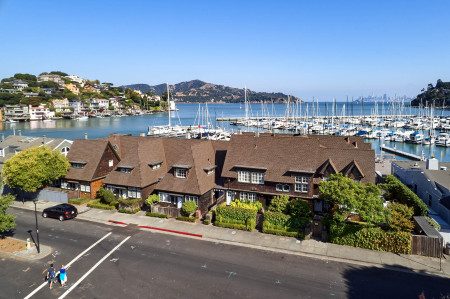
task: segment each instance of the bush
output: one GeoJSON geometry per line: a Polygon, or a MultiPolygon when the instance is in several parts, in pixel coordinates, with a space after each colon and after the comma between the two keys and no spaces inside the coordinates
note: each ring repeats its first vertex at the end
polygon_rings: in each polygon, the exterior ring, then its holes
{"type": "Polygon", "coordinates": [[[222,204],[216,208],[216,216],[219,215],[224,218],[235,220],[245,221],[249,218],[253,218],[256,219],[257,210],[255,209],[248,209],[229,206],[222,204]]]}
{"type": "Polygon", "coordinates": [[[293,229],[304,228],[308,223],[312,222],[310,218],[295,217],[281,213],[268,211],[264,213],[264,220],[273,225],[277,226],[295,228],[293,229]]]}
{"type": "Polygon", "coordinates": [[[160,218],[164,218],[168,219],[169,218],[168,215],[164,214],[155,213],[147,212],[146,215],[147,216],[160,218]]]}
{"type": "MultiPolygon", "coordinates": [[[[129,199],[125,199],[121,197],[116,200],[121,204],[125,206],[130,206],[128,207],[134,206],[140,203],[142,199],[141,198],[129,199]]],[[[109,191],[108,189],[107,191],[109,191]]]]}
{"type": "Polygon", "coordinates": [[[145,199],[145,204],[148,206],[152,206],[150,205],[160,202],[160,200],[159,195],[155,194],[151,195],[150,194],[146,200],[145,199]]]}
{"type": "Polygon", "coordinates": [[[131,214],[135,214],[141,210],[142,209],[138,208],[134,210],[123,209],[119,209],[118,212],[123,213],[131,214]]]}
{"type": "Polygon", "coordinates": [[[282,196],[276,196],[272,199],[270,204],[269,207],[269,211],[281,213],[286,213],[289,202],[289,196],[285,195],[280,195],[282,196]]]}
{"type": "Polygon", "coordinates": [[[102,187],[100,187],[97,193],[97,197],[101,200],[101,202],[108,204],[112,204],[110,203],[115,200],[115,196],[113,192],[111,190],[107,190],[102,187]]]}
{"type": "Polygon", "coordinates": [[[414,211],[414,215],[419,216],[426,216],[428,212],[428,208],[426,204],[412,191],[405,186],[402,182],[392,175],[388,175],[385,179],[385,183],[379,185],[380,187],[388,192],[388,198],[392,199],[396,199],[410,207],[413,207],[414,211]]]}
{"type": "Polygon", "coordinates": [[[413,222],[405,217],[401,212],[393,211],[392,211],[390,216],[389,217],[388,223],[390,230],[395,231],[404,231],[409,232],[413,230],[414,226],[413,222]]]}
{"type": "Polygon", "coordinates": [[[350,223],[341,223],[334,221],[330,221],[330,232],[329,236],[332,243],[375,250],[406,254],[410,254],[411,250],[411,233],[407,232],[386,232],[378,227],[369,227],[362,225],[350,223]]]}
{"type": "Polygon", "coordinates": [[[262,204],[258,201],[253,202],[249,201],[240,201],[239,199],[235,199],[237,200],[232,201],[230,205],[232,207],[247,209],[253,209],[257,211],[258,212],[262,210],[262,204]]]}
{"type": "Polygon", "coordinates": [[[79,198],[77,199],[70,199],[69,198],[68,203],[73,204],[83,204],[90,201],[92,199],[88,198],[79,198]]]}
{"type": "Polygon", "coordinates": [[[295,200],[289,203],[288,206],[288,212],[291,216],[296,217],[310,217],[311,215],[311,209],[309,204],[308,201],[300,199],[295,199],[295,200]]]}
{"type": "Polygon", "coordinates": [[[193,201],[187,201],[183,203],[181,210],[182,214],[186,215],[184,216],[188,216],[190,215],[196,211],[197,207],[196,203],[193,201]]]}
{"type": "Polygon", "coordinates": [[[214,224],[219,227],[229,228],[241,230],[247,230],[247,226],[244,224],[239,224],[229,223],[217,221],[214,224]]]}
{"type": "Polygon", "coordinates": [[[180,216],[176,217],[177,220],[190,222],[194,222],[199,218],[195,217],[191,217],[180,216]]]}
{"type": "Polygon", "coordinates": [[[115,207],[110,205],[104,204],[100,202],[100,199],[98,199],[93,201],[92,201],[87,204],[88,207],[101,209],[108,210],[114,210],[115,208],[115,207]]]}
{"type": "Polygon", "coordinates": [[[210,220],[208,219],[206,219],[202,222],[206,225],[209,225],[210,224],[210,220]]]}

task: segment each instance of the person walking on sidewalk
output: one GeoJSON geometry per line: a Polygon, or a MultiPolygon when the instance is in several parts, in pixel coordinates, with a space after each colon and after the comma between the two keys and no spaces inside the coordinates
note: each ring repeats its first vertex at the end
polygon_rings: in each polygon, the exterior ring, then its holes
{"type": "Polygon", "coordinates": [[[60,276],[61,286],[64,287],[67,281],[67,274],[66,272],[70,267],[71,266],[65,267],[63,264],[60,269],[60,276]]]}
{"type": "Polygon", "coordinates": [[[55,279],[55,270],[53,266],[53,264],[51,264],[50,267],[47,272],[46,278],[49,283],[49,287],[51,290],[55,279]]]}

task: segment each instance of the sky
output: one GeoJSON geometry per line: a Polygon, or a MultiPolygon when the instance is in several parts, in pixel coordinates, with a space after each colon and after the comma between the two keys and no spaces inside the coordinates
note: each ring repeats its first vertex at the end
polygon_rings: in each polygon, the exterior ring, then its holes
{"type": "Polygon", "coordinates": [[[246,0],[234,1],[140,1],[130,0],[64,1],[48,0],[42,1],[0,0],[0,78],[10,77],[17,73],[38,74],[57,70],[89,79],[121,85],[140,83],[154,85],[167,82],[171,84],[198,79],[206,82],[240,88],[246,87],[257,92],[281,92],[309,101],[314,97],[322,101],[336,100],[343,101],[352,97],[383,94],[414,97],[429,83],[435,84],[437,80],[450,81],[450,32],[448,22],[450,0],[366,1],[283,1],[246,0]]]}

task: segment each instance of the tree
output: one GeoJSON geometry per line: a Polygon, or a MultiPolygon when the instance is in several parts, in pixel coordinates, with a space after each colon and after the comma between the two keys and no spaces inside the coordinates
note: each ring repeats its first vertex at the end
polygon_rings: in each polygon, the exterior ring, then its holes
{"type": "Polygon", "coordinates": [[[181,209],[182,213],[186,216],[188,216],[195,212],[197,208],[197,206],[195,202],[193,201],[187,201],[185,202],[184,202],[181,209]]]}
{"type": "Polygon", "coordinates": [[[444,84],[441,79],[438,79],[436,84],[436,88],[439,89],[444,87],[444,84]]]}
{"type": "Polygon", "coordinates": [[[63,76],[64,78],[64,76],[68,76],[68,74],[60,71],[52,71],[48,74],[63,76]]]}
{"type": "Polygon", "coordinates": [[[288,204],[288,211],[291,216],[296,217],[310,217],[311,215],[311,209],[309,204],[307,201],[300,199],[296,199],[288,204]]]}
{"type": "Polygon", "coordinates": [[[6,211],[15,199],[15,196],[11,195],[7,194],[9,195],[0,196],[0,233],[3,238],[3,233],[7,232],[15,227],[15,217],[12,215],[8,215],[7,216],[6,211]]]}
{"type": "Polygon", "coordinates": [[[152,194],[154,195],[149,195],[147,199],[145,200],[145,204],[149,206],[151,206],[153,204],[160,202],[160,199],[158,194],[152,194]]]}
{"type": "Polygon", "coordinates": [[[17,188],[27,192],[33,192],[42,187],[66,174],[70,166],[70,165],[66,158],[60,152],[52,151],[48,146],[40,146],[38,147],[33,147],[22,151],[5,161],[3,169],[1,174],[3,182],[12,188],[17,188]]]}
{"type": "Polygon", "coordinates": [[[371,223],[386,222],[388,213],[383,208],[383,203],[380,197],[381,192],[378,187],[370,183],[366,184],[362,184],[344,176],[340,173],[331,175],[329,180],[320,182],[319,186],[319,190],[321,193],[321,198],[331,203],[335,212],[334,214],[334,218],[339,221],[346,221],[353,215],[359,215],[362,220],[371,223]]]}

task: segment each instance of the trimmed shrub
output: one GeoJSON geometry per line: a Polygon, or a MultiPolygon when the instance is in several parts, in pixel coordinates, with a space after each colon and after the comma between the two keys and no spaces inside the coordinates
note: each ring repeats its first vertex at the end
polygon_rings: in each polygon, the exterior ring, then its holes
{"type": "Polygon", "coordinates": [[[378,227],[369,227],[362,225],[350,223],[340,223],[332,221],[330,223],[330,232],[329,236],[331,242],[337,244],[363,248],[374,250],[385,251],[404,254],[410,254],[411,250],[411,233],[407,232],[386,232],[378,227]]]}
{"type": "Polygon", "coordinates": [[[271,201],[269,207],[269,211],[281,213],[286,213],[289,203],[289,196],[285,195],[280,195],[282,196],[275,196],[271,201]]]}
{"type": "Polygon", "coordinates": [[[255,218],[256,220],[256,216],[257,212],[256,209],[248,209],[229,206],[223,205],[218,206],[216,210],[216,215],[219,215],[224,218],[243,221],[245,222],[248,218],[255,218]]]}
{"type": "Polygon", "coordinates": [[[83,204],[90,201],[92,199],[88,198],[79,198],[77,199],[70,199],[69,198],[68,203],[73,204],[83,204]]]}
{"type": "Polygon", "coordinates": [[[388,175],[385,179],[385,183],[379,185],[379,187],[387,191],[388,193],[388,198],[392,199],[396,199],[410,207],[414,207],[414,215],[419,216],[426,216],[428,212],[428,208],[426,204],[412,191],[408,188],[398,179],[392,175],[388,175]]]}
{"type": "Polygon", "coordinates": [[[118,212],[123,213],[131,214],[135,214],[141,210],[142,209],[138,208],[134,210],[123,209],[119,209],[118,212]]]}
{"type": "Polygon", "coordinates": [[[264,221],[263,224],[262,232],[264,233],[276,235],[281,236],[293,237],[297,238],[304,239],[305,236],[304,233],[300,233],[297,229],[281,227],[272,225],[266,221],[264,221]]]}
{"type": "Polygon", "coordinates": [[[193,201],[187,201],[185,202],[184,202],[181,209],[182,213],[186,216],[188,216],[195,212],[197,208],[197,206],[195,202],[193,201]]]}
{"type": "Polygon", "coordinates": [[[309,223],[311,222],[311,218],[292,217],[292,216],[281,213],[268,211],[264,213],[264,220],[273,225],[283,227],[289,227],[294,229],[303,228],[309,223]]]}
{"type": "Polygon", "coordinates": [[[136,205],[140,203],[142,199],[141,198],[129,199],[125,199],[121,197],[120,197],[116,200],[121,204],[127,206],[132,206],[136,205]]]}
{"type": "Polygon", "coordinates": [[[209,219],[205,219],[203,222],[203,224],[208,225],[210,224],[210,220],[209,219]]]}
{"type": "Polygon", "coordinates": [[[114,193],[110,190],[105,190],[104,194],[103,195],[102,201],[105,203],[111,204],[114,200],[115,202],[115,197],[114,193]]]}
{"type": "Polygon", "coordinates": [[[253,202],[249,201],[240,201],[239,199],[235,199],[237,200],[232,201],[230,205],[232,207],[247,209],[254,209],[258,212],[260,212],[262,209],[262,204],[258,201],[253,202]]]}
{"type": "Polygon", "coordinates": [[[300,199],[294,199],[296,200],[290,202],[288,205],[288,212],[291,216],[296,217],[310,217],[311,215],[311,209],[309,204],[308,201],[300,199]]]}
{"type": "Polygon", "coordinates": [[[168,215],[164,214],[155,213],[147,212],[146,215],[147,216],[160,218],[164,218],[168,219],[169,218],[168,215]]]}
{"type": "Polygon", "coordinates": [[[245,224],[236,224],[223,222],[215,221],[215,226],[227,228],[242,230],[247,230],[247,228],[245,224]]]}
{"type": "Polygon", "coordinates": [[[115,208],[114,206],[108,205],[100,202],[100,199],[99,199],[92,201],[87,204],[88,207],[101,209],[108,210],[114,210],[115,208]]]}
{"type": "Polygon", "coordinates": [[[177,219],[176,220],[191,222],[195,222],[198,218],[196,217],[189,217],[183,216],[179,216],[175,218],[177,219]]]}

